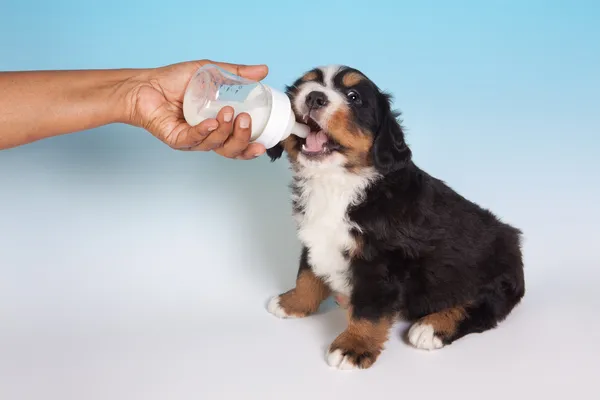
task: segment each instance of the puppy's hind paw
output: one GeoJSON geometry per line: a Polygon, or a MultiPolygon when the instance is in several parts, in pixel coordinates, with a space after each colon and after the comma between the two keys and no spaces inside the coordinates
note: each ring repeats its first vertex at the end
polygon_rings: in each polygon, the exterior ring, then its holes
{"type": "Polygon", "coordinates": [[[416,348],[426,350],[433,350],[442,348],[444,345],[440,337],[436,335],[435,331],[432,325],[424,323],[416,322],[411,327],[408,332],[408,339],[411,345],[412,345],[416,348]]]}

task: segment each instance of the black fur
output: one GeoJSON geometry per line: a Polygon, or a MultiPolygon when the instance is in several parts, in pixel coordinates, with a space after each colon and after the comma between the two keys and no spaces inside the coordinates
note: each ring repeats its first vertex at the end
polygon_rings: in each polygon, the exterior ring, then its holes
{"type": "Polygon", "coordinates": [[[403,168],[410,162],[412,156],[412,152],[405,142],[404,134],[398,120],[399,114],[392,111],[390,107],[391,100],[391,96],[381,94],[380,105],[381,122],[377,130],[374,140],[372,151],[373,163],[376,169],[381,173],[385,175],[403,168]]]}
{"type": "MultiPolygon", "coordinates": [[[[372,166],[382,175],[366,190],[362,201],[348,210],[348,219],[361,229],[353,233],[362,245],[360,251],[350,257],[351,303],[354,318],[374,321],[400,313],[413,320],[454,307],[463,307],[467,315],[452,335],[444,338],[446,344],[470,333],[481,332],[493,328],[511,312],[525,294],[525,288],[521,247],[521,231],[499,220],[494,214],[461,196],[442,181],[427,174],[414,163],[401,126],[391,108],[390,97],[382,92],[370,81],[366,81],[363,91],[367,99],[376,99],[354,113],[355,123],[370,127],[373,135],[372,166]]],[[[284,147],[277,146],[267,152],[273,161],[281,156],[284,147]]],[[[301,83],[296,82],[288,92],[293,97],[296,86],[301,83]]],[[[311,249],[304,249],[302,258],[306,263],[306,252],[311,249]]],[[[299,191],[298,186],[292,185],[292,191],[299,191]]]]}
{"type": "Polygon", "coordinates": [[[282,156],[284,149],[282,144],[278,142],[278,144],[271,148],[267,149],[266,153],[269,158],[270,156],[270,158],[272,162],[278,159],[282,156]]]}
{"type": "Polygon", "coordinates": [[[520,300],[525,291],[519,230],[499,221],[492,213],[467,200],[455,192],[443,182],[430,176],[410,162],[384,177],[367,191],[365,201],[349,210],[348,217],[362,229],[363,249],[359,256],[351,262],[353,290],[351,301],[356,318],[376,319],[399,311],[412,320],[452,307],[466,306],[468,318],[462,322],[454,339],[471,332],[479,332],[496,326],[520,300]]]}

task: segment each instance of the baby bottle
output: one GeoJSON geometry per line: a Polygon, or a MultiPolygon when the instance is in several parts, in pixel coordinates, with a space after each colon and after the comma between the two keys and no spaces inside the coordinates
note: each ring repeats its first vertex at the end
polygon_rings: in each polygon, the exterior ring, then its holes
{"type": "Polygon", "coordinates": [[[215,118],[220,110],[227,105],[234,109],[234,118],[240,113],[245,112],[249,114],[252,120],[251,141],[263,144],[267,149],[273,147],[291,134],[304,138],[308,135],[310,130],[307,125],[296,122],[289,98],[283,93],[261,83],[249,80],[235,75],[215,65],[207,64],[198,70],[189,83],[184,96],[183,105],[184,119],[193,127],[206,119],[215,118]]]}

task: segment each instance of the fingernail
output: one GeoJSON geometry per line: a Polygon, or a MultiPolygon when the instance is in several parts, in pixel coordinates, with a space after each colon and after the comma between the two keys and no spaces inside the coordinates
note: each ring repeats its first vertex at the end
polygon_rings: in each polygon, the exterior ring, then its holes
{"type": "Polygon", "coordinates": [[[227,122],[231,122],[231,121],[233,117],[233,113],[227,112],[225,113],[224,114],[224,121],[227,122]]]}
{"type": "Polygon", "coordinates": [[[212,132],[216,130],[218,127],[218,125],[216,124],[212,124],[214,125],[211,125],[207,128],[208,132],[212,132]]]}
{"type": "Polygon", "coordinates": [[[250,125],[250,120],[248,116],[244,115],[242,115],[241,117],[240,115],[240,120],[239,124],[240,128],[245,129],[247,129],[250,125]]]}

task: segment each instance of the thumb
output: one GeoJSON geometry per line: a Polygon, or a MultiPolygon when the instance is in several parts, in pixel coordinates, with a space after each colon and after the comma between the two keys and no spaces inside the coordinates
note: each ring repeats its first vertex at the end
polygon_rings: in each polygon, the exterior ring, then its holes
{"type": "Polygon", "coordinates": [[[263,64],[261,65],[251,65],[235,64],[216,62],[214,64],[219,66],[232,73],[245,78],[252,80],[259,81],[263,79],[267,76],[269,71],[267,66],[263,64]]]}
{"type": "Polygon", "coordinates": [[[240,65],[238,68],[238,75],[248,79],[259,81],[263,79],[267,76],[268,72],[268,67],[265,65],[251,65],[253,66],[240,65]]]}

